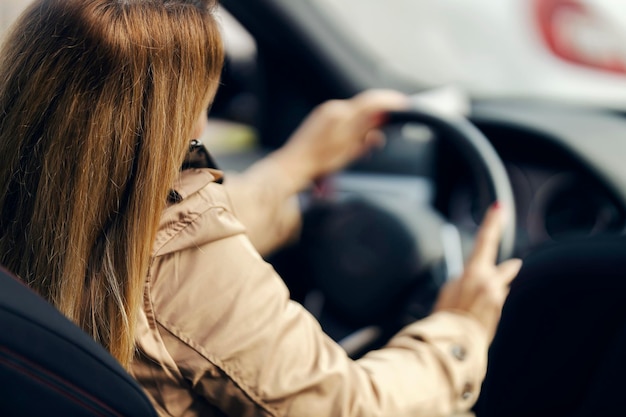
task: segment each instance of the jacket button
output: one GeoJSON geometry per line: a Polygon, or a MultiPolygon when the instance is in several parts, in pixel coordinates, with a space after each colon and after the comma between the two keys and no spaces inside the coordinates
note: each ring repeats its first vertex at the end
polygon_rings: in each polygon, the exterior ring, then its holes
{"type": "Polygon", "coordinates": [[[466,359],[467,353],[466,349],[461,345],[457,344],[456,344],[452,346],[451,353],[454,358],[460,361],[462,361],[466,359]]]}

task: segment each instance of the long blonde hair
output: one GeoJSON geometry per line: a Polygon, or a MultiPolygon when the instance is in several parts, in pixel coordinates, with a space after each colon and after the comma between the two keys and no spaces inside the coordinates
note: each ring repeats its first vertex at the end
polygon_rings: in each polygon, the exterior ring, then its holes
{"type": "Polygon", "coordinates": [[[214,16],[215,0],[38,0],[26,10],[5,39],[0,64],[0,261],[92,336],[128,368],[134,352],[134,330],[159,218],[188,146],[194,121],[211,99],[218,82],[223,59],[222,43],[214,16]]]}

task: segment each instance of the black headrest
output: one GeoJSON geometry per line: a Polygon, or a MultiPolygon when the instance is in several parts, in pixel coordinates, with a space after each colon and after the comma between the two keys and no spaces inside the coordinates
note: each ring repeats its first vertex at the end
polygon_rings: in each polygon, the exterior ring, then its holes
{"type": "Polygon", "coordinates": [[[154,409],[140,387],[108,352],[61,314],[52,306],[0,267],[0,416],[156,416],[154,409]]]}

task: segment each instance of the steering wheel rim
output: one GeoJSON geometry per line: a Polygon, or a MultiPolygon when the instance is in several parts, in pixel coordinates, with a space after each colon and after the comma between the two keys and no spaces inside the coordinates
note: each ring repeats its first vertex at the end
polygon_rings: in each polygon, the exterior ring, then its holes
{"type": "Polygon", "coordinates": [[[463,117],[454,117],[440,115],[421,109],[414,108],[406,111],[389,113],[389,118],[386,124],[416,122],[424,124],[440,132],[442,140],[447,140],[454,147],[462,152],[463,156],[478,177],[484,179],[492,201],[497,201],[507,210],[507,221],[505,225],[499,247],[498,262],[508,259],[513,256],[515,244],[516,222],[515,204],[511,184],[503,163],[489,140],[467,119],[463,117]]]}

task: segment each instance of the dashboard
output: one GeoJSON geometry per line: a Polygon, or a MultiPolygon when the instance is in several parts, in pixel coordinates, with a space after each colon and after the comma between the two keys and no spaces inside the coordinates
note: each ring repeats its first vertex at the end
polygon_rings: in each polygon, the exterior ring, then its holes
{"type": "MultiPolygon", "coordinates": [[[[522,255],[543,243],[606,233],[622,233],[626,228],[626,165],[621,161],[626,151],[626,118],[606,112],[581,108],[568,108],[546,105],[522,106],[517,103],[476,106],[473,121],[491,142],[504,162],[513,189],[517,214],[517,253],[522,255]]],[[[452,222],[459,220],[455,211],[451,209],[450,214],[452,222]]],[[[462,196],[454,191],[450,194],[450,199],[457,200],[462,196]]]]}
{"type": "MultiPolygon", "coordinates": [[[[548,152],[535,147],[537,154],[547,153],[559,161],[554,164],[549,164],[534,155],[520,154],[503,160],[513,190],[516,208],[516,255],[522,256],[537,246],[549,242],[604,233],[618,233],[625,229],[626,221],[624,209],[614,194],[585,167],[574,163],[570,158],[553,150],[548,152]]],[[[466,175],[453,175],[445,182],[451,185],[446,188],[440,188],[440,206],[451,222],[463,230],[470,232],[477,230],[484,205],[477,197],[480,193],[466,175]]],[[[510,152],[500,152],[506,155],[510,152]]]]}

